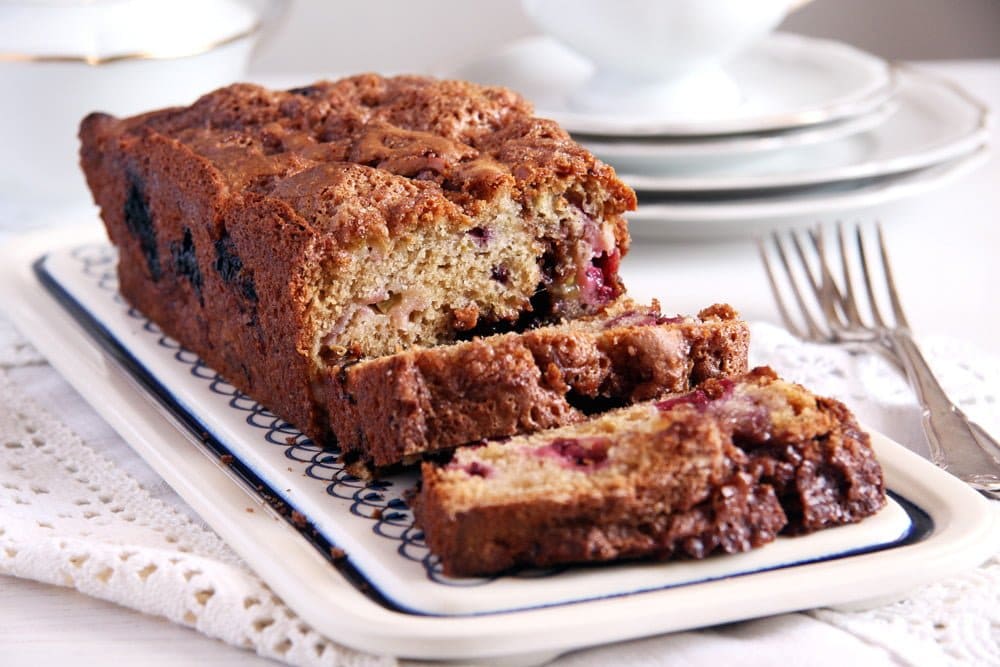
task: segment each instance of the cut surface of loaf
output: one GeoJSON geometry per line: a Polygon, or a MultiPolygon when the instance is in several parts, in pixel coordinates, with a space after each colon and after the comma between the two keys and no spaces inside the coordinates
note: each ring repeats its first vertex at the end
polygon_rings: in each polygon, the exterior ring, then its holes
{"type": "Polygon", "coordinates": [[[561,429],[456,450],[450,463],[422,463],[422,487],[412,503],[416,519],[432,552],[440,557],[446,575],[461,576],[494,574],[516,566],[536,566],[635,558],[705,557],[715,552],[736,553],[766,544],[780,532],[796,534],[857,521],[879,510],[885,503],[883,477],[866,435],[847,409],[835,400],[816,397],[802,387],[779,379],[769,368],[759,368],[738,379],[709,379],[697,390],[617,410],[561,429]]]}
{"type": "Polygon", "coordinates": [[[376,468],[411,462],[425,454],[483,439],[547,429],[583,420],[586,412],[634,403],[670,392],[686,391],[705,379],[746,373],[749,329],[730,306],[716,305],[702,310],[697,317],[663,317],[657,304],[641,306],[625,298],[600,315],[516,333],[500,334],[445,346],[421,348],[331,369],[322,380],[320,393],[336,442],[346,454],[376,468]]]}
{"type": "Polygon", "coordinates": [[[95,112],[82,121],[81,164],[119,256],[120,290],[135,306],[240,388],[309,433],[318,432],[323,416],[312,400],[312,382],[320,370],[348,359],[383,356],[414,345],[433,346],[476,334],[596,313],[622,295],[617,265],[629,242],[622,213],[635,207],[635,194],[553,122],[535,117],[526,101],[506,89],[410,76],[389,78],[365,75],[280,92],[240,83],[210,93],[188,107],[167,109],[123,119],[95,112]]]}

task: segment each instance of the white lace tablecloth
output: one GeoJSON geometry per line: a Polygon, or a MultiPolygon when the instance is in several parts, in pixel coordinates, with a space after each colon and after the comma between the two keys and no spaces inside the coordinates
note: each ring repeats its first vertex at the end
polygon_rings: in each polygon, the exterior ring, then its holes
{"type": "MultiPolygon", "coordinates": [[[[86,405],[17,332],[0,317],[0,573],[64,586],[169,620],[226,642],[293,665],[394,665],[394,658],[363,655],[325,639],[301,621],[242,562],[86,405]]],[[[851,613],[822,609],[630,642],[565,655],[554,666],[699,664],[771,665],[776,655],[793,664],[1000,665],[1000,561],[997,557],[967,574],[914,591],[908,599],[873,610],[851,613]]],[[[883,359],[872,355],[853,356],[841,350],[802,344],[771,325],[754,325],[752,362],[770,364],[786,377],[846,401],[863,422],[920,451],[924,446],[916,405],[908,386],[883,359]]],[[[927,354],[952,397],[993,434],[1000,433],[1000,362],[950,340],[925,340],[927,354]]]]}

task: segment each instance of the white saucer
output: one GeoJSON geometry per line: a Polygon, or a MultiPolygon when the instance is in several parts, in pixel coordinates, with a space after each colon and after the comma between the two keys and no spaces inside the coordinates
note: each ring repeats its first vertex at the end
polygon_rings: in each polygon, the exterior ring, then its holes
{"type": "Polygon", "coordinates": [[[990,150],[984,146],[967,156],[909,173],[853,183],[842,183],[781,195],[695,202],[674,202],[640,203],[637,211],[628,214],[629,230],[633,237],[663,240],[728,240],[758,236],[778,228],[815,224],[821,216],[844,217],[888,203],[919,195],[960,178],[985,162],[990,150]]]}
{"type": "Polygon", "coordinates": [[[535,102],[538,115],[554,118],[572,133],[611,136],[697,136],[754,132],[810,126],[863,114],[880,106],[892,92],[891,68],[882,60],[844,44],[776,32],[725,66],[727,72],[744,93],[744,104],[731,107],[709,109],[695,117],[664,114],[656,117],[632,115],[625,108],[619,116],[574,110],[567,100],[586,83],[593,69],[589,63],[547,37],[528,37],[480,60],[444,73],[448,76],[510,87],[535,102]]]}
{"type": "Polygon", "coordinates": [[[655,193],[716,193],[798,187],[879,177],[927,167],[970,153],[988,140],[990,111],[952,83],[909,68],[900,68],[897,72],[898,89],[893,99],[896,108],[885,121],[869,130],[826,143],[789,149],[752,160],[734,160],[698,165],[699,169],[684,168],[672,161],[662,173],[623,174],[628,163],[612,162],[625,182],[637,190],[655,193]]]}
{"type": "Polygon", "coordinates": [[[658,173],[691,172],[716,168],[721,164],[746,163],[775,152],[834,141],[869,130],[883,122],[897,110],[893,100],[889,100],[873,111],[858,116],[804,128],[756,133],[687,138],[592,139],[588,137],[579,137],[580,143],[598,157],[619,170],[634,173],[658,173]]]}

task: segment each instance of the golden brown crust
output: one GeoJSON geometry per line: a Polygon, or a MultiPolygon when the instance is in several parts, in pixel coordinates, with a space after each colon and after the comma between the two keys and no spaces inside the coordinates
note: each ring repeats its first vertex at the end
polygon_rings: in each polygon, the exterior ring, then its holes
{"type": "MultiPolygon", "coordinates": [[[[319,164],[344,163],[373,168],[379,172],[379,184],[402,188],[411,179],[422,180],[444,207],[450,200],[473,211],[505,189],[513,189],[520,200],[529,201],[539,192],[570,180],[586,181],[597,216],[612,219],[635,207],[635,194],[617,179],[613,170],[574,142],[555,122],[534,117],[530,105],[511,91],[468,83],[409,76],[386,78],[370,74],[283,91],[272,91],[249,84],[236,84],[204,96],[189,108],[164,110],[120,122],[122,133],[150,130],[176,139],[210,160],[227,182],[237,188],[248,187],[267,194],[274,183],[319,164]]],[[[618,229],[623,240],[628,237],[621,222],[618,229]]],[[[395,230],[382,230],[392,236],[395,230]]]]}
{"type": "Polygon", "coordinates": [[[628,408],[557,430],[459,450],[448,464],[423,463],[421,488],[412,507],[432,552],[440,557],[445,573],[459,576],[492,574],[514,567],[632,558],[704,557],[712,553],[742,551],[772,540],[779,531],[795,534],[858,521],[885,505],[884,482],[867,437],[841,403],[816,397],[802,387],[779,380],[771,369],[761,368],[735,380],[713,378],[691,393],[628,408]]]}

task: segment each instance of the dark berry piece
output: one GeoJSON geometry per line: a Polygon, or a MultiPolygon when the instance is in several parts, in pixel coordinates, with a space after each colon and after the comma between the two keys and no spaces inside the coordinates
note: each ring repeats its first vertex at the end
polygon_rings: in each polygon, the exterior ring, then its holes
{"type": "Polygon", "coordinates": [[[192,234],[190,228],[184,228],[184,232],[182,242],[172,241],[170,247],[175,272],[189,281],[197,295],[201,298],[203,280],[197,260],[192,234]]]}
{"type": "Polygon", "coordinates": [[[148,206],[143,193],[141,180],[135,174],[129,174],[129,188],[124,207],[124,215],[126,226],[129,230],[139,241],[141,250],[145,258],[153,282],[160,280],[162,271],[157,245],[156,232],[148,206]]]}
{"type": "Polygon", "coordinates": [[[593,306],[601,306],[613,300],[621,294],[621,285],[618,278],[618,271],[620,263],[620,252],[616,249],[609,253],[603,253],[591,259],[591,265],[584,272],[583,283],[580,287],[587,303],[593,306]]]}
{"type": "Polygon", "coordinates": [[[572,467],[581,468],[590,468],[599,466],[607,461],[609,450],[613,443],[608,437],[594,436],[586,436],[578,438],[557,438],[547,445],[536,450],[536,455],[545,456],[556,456],[572,467]]]}
{"type": "Polygon", "coordinates": [[[659,401],[655,404],[656,408],[662,411],[668,411],[679,405],[690,405],[697,409],[699,412],[704,411],[710,401],[704,391],[699,389],[684,395],[659,401]]]}
{"type": "Polygon", "coordinates": [[[489,477],[492,473],[492,468],[489,466],[476,461],[473,461],[465,466],[464,470],[469,476],[485,477],[483,478],[489,477]]]}
{"type": "Polygon", "coordinates": [[[491,239],[492,235],[491,231],[486,228],[477,226],[470,229],[466,232],[471,237],[481,246],[486,244],[491,239]]]}
{"type": "Polygon", "coordinates": [[[258,301],[259,298],[256,292],[255,285],[253,279],[247,276],[245,276],[240,282],[240,290],[243,296],[248,300],[254,302],[258,301]]]}
{"type": "Polygon", "coordinates": [[[491,273],[491,278],[499,283],[503,285],[507,285],[509,280],[509,269],[503,265],[499,265],[492,268],[491,273]]]}
{"type": "Polygon", "coordinates": [[[222,236],[214,245],[216,253],[215,269],[219,272],[223,280],[227,282],[233,282],[243,267],[242,261],[236,252],[235,245],[228,233],[224,232],[222,236]]]}
{"type": "Polygon", "coordinates": [[[243,263],[236,251],[236,247],[229,234],[225,232],[215,243],[216,258],[214,266],[224,281],[235,285],[245,299],[252,302],[257,302],[259,298],[252,277],[247,275],[243,271],[243,263]]]}

